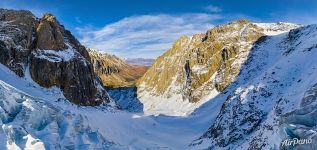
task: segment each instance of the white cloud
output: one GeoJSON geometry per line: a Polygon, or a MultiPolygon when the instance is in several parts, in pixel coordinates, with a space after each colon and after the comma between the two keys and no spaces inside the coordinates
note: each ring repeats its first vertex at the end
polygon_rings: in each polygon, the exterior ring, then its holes
{"type": "Polygon", "coordinates": [[[204,11],[205,10],[212,13],[217,13],[222,12],[222,9],[220,7],[212,5],[207,5],[209,6],[204,7],[204,11]]]}
{"type": "Polygon", "coordinates": [[[204,32],[212,27],[212,21],[221,18],[221,16],[202,13],[195,14],[185,14],[176,16],[163,14],[155,15],[144,15],[127,17],[117,22],[107,25],[100,29],[97,29],[90,26],[82,28],[77,28],[78,33],[80,40],[85,46],[93,48],[117,55],[126,58],[138,58],[136,57],[154,58],[160,55],[170,48],[173,42],[181,36],[184,35],[192,35],[196,33],[204,32]]]}

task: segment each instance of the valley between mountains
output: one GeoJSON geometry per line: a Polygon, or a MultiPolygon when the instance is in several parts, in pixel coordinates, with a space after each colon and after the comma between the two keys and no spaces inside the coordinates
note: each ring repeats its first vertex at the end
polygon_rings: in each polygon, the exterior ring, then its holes
{"type": "Polygon", "coordinates": [[[144,59],[124,60],[116,56],[85,47],[50,13],[38,18],[29,11],[0,9],[0,128],[0,149],[29,149],[68,150],[147,149],[178,149],[245,150],[270,149],[274,150],[317,149],[317,142],[301,145],[281,145],[284,140],[295,138],[317,140],[317,25],[301,25],[283,22],[275,23],[254,23],[244,19],[212,27],[208,31],[190,36],[182,36],[162,55],[153,61],[144,59]]]}

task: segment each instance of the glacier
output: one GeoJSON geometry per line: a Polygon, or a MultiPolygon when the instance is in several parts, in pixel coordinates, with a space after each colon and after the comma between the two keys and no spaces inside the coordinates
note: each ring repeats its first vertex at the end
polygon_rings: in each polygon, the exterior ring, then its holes
{"type": "Polygon", "coordinates": [[[208,126],[216,116],[210,115],[208,109],[213,108],[214,111],[220,110],[221,101],[213,101],[190,116],[186,117],[176,117],[161,115],[158,116],[146,115],[142,113],[133,113],[119,110],[107,105],[98,107],[78,106],[67,101],[58,87],[44,88],[33,82],[28,74],[24,78],[19,77],[5,66],[0,63],[0,114],[2,130],[0,130],[0,149],[84,149],[164,149],[186,149],[194,137],[198,137],[206,130],[208,126]],[[183,138],[176,138],[181,135],[183,138]]]}

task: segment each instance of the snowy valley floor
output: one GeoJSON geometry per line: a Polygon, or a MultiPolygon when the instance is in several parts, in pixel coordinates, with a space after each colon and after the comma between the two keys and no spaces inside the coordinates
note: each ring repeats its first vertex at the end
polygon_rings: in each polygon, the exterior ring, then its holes
{"type": "Polygon", "coordinates": [[[188,147],[191,142],[202,135],[208,128],[218,113],[222,102],[215,100],[206,104],[191,115],[186,117],[171,117],[162,115],[156,116],[145,115],[142,113],[131,113],[110,108],[106,106],[98,107],[80,107],[69,103],[65,101],[61,91],[56,88],[42,88],[32,81],[28,75],[24,78],[20,78],[3,65],[0,65],[0,99],[2,100],[1,109],[1,119],[7,120],[2,126],[3,130],[0,131],[0,142],[9,141],[0,145],[0,149],[5,149],[5,147],[36,148],[42,147],[44,142],[46,149],[51,149],[63,147],[69,147],[77,149],[85,149],[89,148],[98,149],[143,149],[148,148],[152,149],[161,148],[183,149],[188,147]],[[90,133],[95,133],[92,138],[90,133]],[[60,144],[59,141],[65,141],[60,144]],[[212,115],[209,110],[212,110],[212,115]]]}

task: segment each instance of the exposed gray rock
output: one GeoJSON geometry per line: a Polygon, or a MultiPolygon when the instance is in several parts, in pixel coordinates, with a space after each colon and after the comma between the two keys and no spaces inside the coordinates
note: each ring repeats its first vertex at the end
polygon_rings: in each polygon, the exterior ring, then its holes
{"type": "Polygon", "coordinates": [[[32,45],[32,39],[34,32],[34,28],[36,24],[36,19],[32,13],[28,11],[18,11],[12,10],[0,9],[0,63],[4,64],[18,75],[22,77],[24,74],[24,67],[28,60],[32,45]]]}

